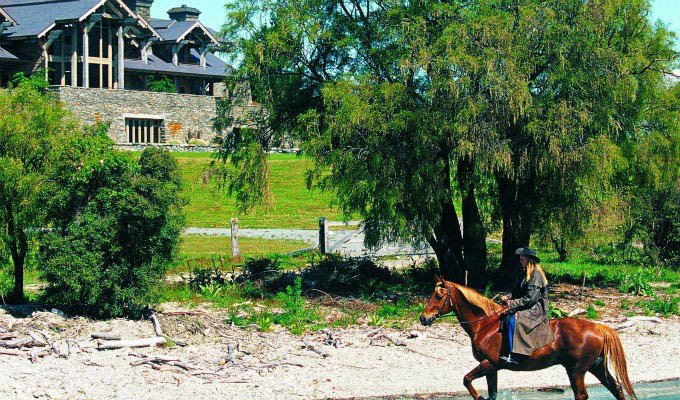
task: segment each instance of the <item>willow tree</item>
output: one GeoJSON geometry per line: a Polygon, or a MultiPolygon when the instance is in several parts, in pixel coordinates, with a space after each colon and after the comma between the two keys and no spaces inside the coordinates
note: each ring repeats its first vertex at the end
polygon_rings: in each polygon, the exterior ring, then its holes
{"type": "Polygon", "coordinates": [[[432,245],[444,274],[460,282],[467,269],[475,285],[487,281],[485,237],[491,223],[503,223],[503,266],[496,278],[501,281],[516,265],[515,248],[529,244],[539,214],[542,221],[568,209],[578,209],[581,190],[606,177],[612,154],[634,131],[644,109],[653,99],[659,81],[678,55],[672,50],[673,35],[648,20],[648,0],[612,0],[481,0],[477,1],[321,0],[238,0],[227,5],[229,15],[223,31],[237,67],[229,81],[236,94],[246,81],[262,108],[240,122],[230,102],[225,102],[215,126],[222,129],[233,123],[251,126],[247,131],[222,131],[220,160],[236,162],[230,188],[246,204],[254,205],[268,193],[266,157],[261,154],[284,136],[294,139],[315,162],[307,183],[333,191],[345,214],[360,213],[366,224],[367,244],[376,245],[385,240],[404,239],[432,245]],[[458,211],[454,199],[462,201],[458,211]]]}
{"type": "Polygon", "coordinates": [[[24,265],[31,246],[35,242],[30,239],[45,222],[44,194],[48,183],[48,172],[51,162],[51,150],[62,141],[68,132],[76,130],[77,126],[59,102],[44,93],[47,84],[39,73],[30,78],[17,77],[12,88],[0,92],[0,237],[2,244],[8,248],[14,267],[14,280],[13,301],[23,301],[24,265]]]}

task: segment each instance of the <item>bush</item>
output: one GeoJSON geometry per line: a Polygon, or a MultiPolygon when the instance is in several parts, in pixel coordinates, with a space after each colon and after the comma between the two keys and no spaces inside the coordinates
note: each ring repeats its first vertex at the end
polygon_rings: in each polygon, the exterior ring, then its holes
{"type": "Polygon", "coordinates": [[[646,311],[648,315],[659,314],[665,316],[669,316],[675,314],[680,316],[680,297],[676,297],[672,298],[656,298],[652,300],[643,300],[638,302],[638,306],[639,306],[646,311]]]}
{"type": "Polygon", "coordinates": [[[55,230],[45,235],[41,244],[39,256],[39,269],[47,286],[42,300],[48,304],[71,313],[83,314],[98,318],[126,316],[135,318],[143,316],[153,292],[151,288],[163,280],[168,267],[175,257],[183,224],[181,186],[176,162],[168,152],[155,148],[146,149],[137,163],[129,155],[110,150],[110,144],[93,134],[69,145],[65,159],[55,172],[55,193],[50,204],[50,213],[55,230]],[[73,162],[69,157],[76,157],[82,162],[73,162]]]}
{"type": "Polygon", "coordinates": [[[213,268],[194,268],[190,274],[188,284],[191,289],[197,291],[204,287],[215,285],[220,286],[225,285],[226,279],[224,273],[214,266],[213,268]]]}
{"type": "Polygon", "coordinates": [[[626,293],[643,296],[653,296],[655,293],[650,285],[648,275],[641,269],[631,275],[623,273],[621,275],[620,282],[618,286],[618,290],[624,293],[626,293]]]}

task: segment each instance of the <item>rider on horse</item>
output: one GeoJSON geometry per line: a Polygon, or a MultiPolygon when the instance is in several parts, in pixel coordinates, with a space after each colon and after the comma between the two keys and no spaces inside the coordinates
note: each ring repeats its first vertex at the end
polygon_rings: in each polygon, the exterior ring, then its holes
{"type": "Polygon", "coordinates": [[[534,351],[547,345],[555,340],[554,333],[551,329],[548,314],[548,296],[547,289],[548,281],[540,265],[540,260],[537,256],[535,251],[526,247],[517,249],[516,254],[520,256],[520,262],[525,273],[521,282],[518,279],[512,293],[503,296],[500,301],[508,306],[506,322],[509,354],[501,359],[509,364],[519,364],[516,360],[512,358],[512,354],[530,356],[534,351]]]}

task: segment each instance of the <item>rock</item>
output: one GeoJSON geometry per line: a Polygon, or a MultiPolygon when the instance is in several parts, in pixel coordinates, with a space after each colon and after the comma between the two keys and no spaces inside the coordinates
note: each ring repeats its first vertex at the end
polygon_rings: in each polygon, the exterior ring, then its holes
{"type": "Polygon", "coordinates": [[[577,308],[568,314],[568,317],[572,317],[580,315],[584,315],[588,312],[586,310],[581,308],[577,308]]]}
{"type": "Polygon", "coordinates": [[[407,338],[409,339],[413,339],[417,338],[421,336],[420,332],[416,331],[410,331],[408,334],[407,338]]]}
{"type": "Polygon", "coordinates": [[[662,333],[657,330],[653,329],[649,329],[648,332],[649,335],[651,335],[657,336],[662,335],[660,334],[662,333]]]}

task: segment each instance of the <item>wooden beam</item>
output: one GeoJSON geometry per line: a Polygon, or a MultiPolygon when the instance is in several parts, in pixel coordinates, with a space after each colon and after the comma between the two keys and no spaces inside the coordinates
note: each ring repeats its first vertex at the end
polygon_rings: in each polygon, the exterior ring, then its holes
{"type": "Polygon", "coordinates": [[[74,22],[72,33],[72,44],[71,67],[71,75],[72,73],[71,82],[71,87],[77,87],[78,83],[78,57],[77,53],[78,43],[78,37],[77,30],[78,24],[74,22]]]}
{"type": "Polygon", "coordinates": [[[176,44],[172,46],[172,63],[176,66],[180,65],[179,64],[179,59],[178,54],[181,49],[187,44],[190,42],[186,41],[181,41],[176,44]]]}
{"type": "Polygon", "coordinates": [[[148,63],[148,56],[149,50],[153,44],[159,40],[155,37],[151,37],[142,42],[141,55],[141,60],[146,63],[148,63]]]}
{"type": "Polygon", "coordinates": [[[88,25],[83,25],[83,41],[82,39],[83,46],[83,64],[82,62],[83,70],[82,76],[83,78],[83,83],[82,87],[89,88],[89,30],[88,25]]]}
{"type": "Polygon", "coordinates": [[[103,68],[101,61],[104,58],[103,53],[103,22],[100,21],[99,38],[99,58],[100,62],[98,63],[99,67],[99,88],[103,88],[104,87],[104,83],[103,68]]]}
{"type": "Polygon", "coordinates": [[[61,59],[60,62],[60,82],[61,86],[65,86],[66,84],[65,65],[65,35],[61,35],[60,52],[61,59]]]}
{"type": "Polygon", "coordinates": [[[117,67],[118,75],[118,89],[122,90],[125,88],[124,77],[124,36],[123,27],[122,25],[118,27],[118,69],[117,67]]]}
{"type": "Polygon", "coordinates": [[[107,78],[107,86],[109,89],[113,87],[113,70],[112,66],[113,62],[113,57],[112,53],[113,49],[112,44],[112,28],[111,23],[109,20],[107,30],[108,34],[107,58],[108,64],[107,73],[108,71],[107,78]]]}

